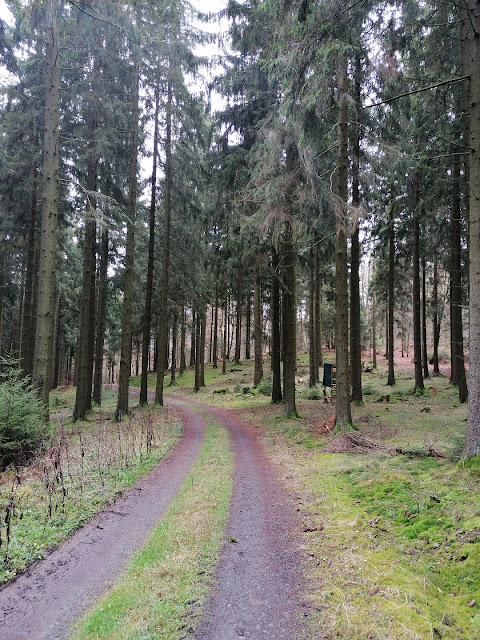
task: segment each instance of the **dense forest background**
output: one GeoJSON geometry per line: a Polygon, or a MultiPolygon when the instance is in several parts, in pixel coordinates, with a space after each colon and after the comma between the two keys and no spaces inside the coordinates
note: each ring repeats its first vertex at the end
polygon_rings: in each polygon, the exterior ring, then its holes
{"type": "Polygon", "coordinates": [[[147,403],[147,373],[157,372],[156,402],[163,404],[163,387],[190,366],[195,367],[195,389],[203,385],[206,360],[226,371],[228,361],[255,358],[254,385],[270,375],[273,403],[283,403],[286,416],[296,416],[295,377],[298,349],[308,349],[311,387],[321,382],[322,351],[336,349],[336,427],[352,427],[350,402],[362,402],[362,370],[375,366],[379,348],[389,356],[388,385],[395,385],[395,353],[411,353],[417,394],[423,391],[425,378],[440,373],[439,360],[448,359],[461,402],[470,402],[465,457],[480,453],[480,1],[470,0],[410,2],[348,2],[341,0],[230,1],[219,15],[201,14],[184,1],[124,2],[111,0],[22,2],[7,0],[13,23],[0,22],[0,60],[2,67],[0,138],[0,349],[6,376],[29,377],[46,408],[51,388],[65,382],[76,384],[75,421],[102,401],[102,384],[118,384],[117,421],[129,411],[129,377],[141,373],[140,404],[147,403]],[[215,40],[223,53],[215,58],[201,55],[215,40]],[[271,371],[263,371],[263,357],[271,355],[271,371]]]}

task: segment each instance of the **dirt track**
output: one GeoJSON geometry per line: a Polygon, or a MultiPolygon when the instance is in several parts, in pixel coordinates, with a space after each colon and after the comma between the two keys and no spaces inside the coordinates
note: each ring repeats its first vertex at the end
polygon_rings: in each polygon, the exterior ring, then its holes
{"type": "Polygon", "coordinates": [[[72,624],[80,615],[114,580],[122,570],[136,549],[140,547],[151,529],[162,517],[168,505],[178,492],[200,449],[205,434],[204,423],[198,413],[188,408],[179,408],[184,422],[183,435],[174,450],[150,474],[91,522],[45,559],[37,563],[15,581],[0,591],[0,640],[55,640],[64,638],[72,624]]]}
{"type": "Polygon", "coordinates": [[[300,557],[295,548],[292,536],[294,528],[298,530],[301,524],[295,514],[293,504],[275,476],[275,472],[265,453],[264,448],[252,425],[241,421],[235,412],[217,409],[194,402],[193,404],[206,410],[227,427],[233,444],[235,456],[235,468],[233,498],[226,534],[227,540],[216,575],[216,585],[195,638],[199,640],[237,640],[242,637],[257,640],[292,640],[301,635],[301,617],[304,611],[299,600],[303,589],[300,557]]]}

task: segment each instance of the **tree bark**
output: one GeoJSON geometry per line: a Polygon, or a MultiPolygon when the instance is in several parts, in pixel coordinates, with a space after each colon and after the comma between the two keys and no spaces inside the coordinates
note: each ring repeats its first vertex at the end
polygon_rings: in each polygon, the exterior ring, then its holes
{"type": "Polygon", "coordinates": [[[144,316],[143,320],[142,341],[142,360],[141,381],[139,403],[142,406],[148,403],[148,363],[151,339],[151,317],[153,288],[154,266],[155,242],[156,206],[157,165],[158,153],[159,125],[160,93],[159,83],[155,89],[154,135],[153,142],[152,173],[151,180],[151,194],[149,216],[149,232],[148,255],[144,316]]]}
{"type": "Polygon", "coordinates": [[[284,398],[284,413],[286,417],[297,417],[295,380],[296,366],[296,341],[297,337],[296,332],[297,321],[296,314],[296,257],[293,239],[293,231],[289,218],[284,224],[284,280],[282,309],[283,315],[283,346],[284,398]]]}
{"type": "Polygon", "coordinates": [[[426,312],[426,261],[424,256],[422,259],[422,352],[423,374],[425,379],[429,378],[428,360],[427,339],[426,312]]]}
{"type": "Polygon", "coordinates": [[[347,87],[348,83],[347,74],[347,58],[343,52],[339,57],[337,70],[339,111],[338,109],[336,175],[336,242],[335,246],[336,264],[335,284],[336,288],[336,421],[336,428],[351,427],[352,421],[350,402],[349,366],[348,347],[348,268],[346,222],[346,208],[348,184],[348,143],[347,126],[348,118],[347,87]]]}
{"type": "Polygon", "coordinates": [[[196,347],[195,362],[195,375],[194,388],[195,392],[199,392],[201,385],[201,361],[200,357],[201,341],[201,317],[198,311],[195,318],[195,343],[196,347]]]}
{"type": "Polygon", "coordinates": [[[419,218],[420,188],[420,180],[418,172],[415,172],[414,178],[413,217],[413,319],[414,345],[415,391],[419,390],[423,392],[424,386],[422,371],[421,323],[420,282],[420,254],[419,247],[420,241],[419,218]]]}
{"type": "Polygon", "coordinates": [[[313,247],[311,247],[309,253],[309,260],[308,264],[309,268],[309,288],[308,295],[309,305],[308,309],[309,317],[309,387],[314,387],[317,381],[318,362],[316,346],[315,307],[316,302],[315,279],[314,273],[315,271],[315,259],[313,247]]]}
{"type": "MultiPolygon", "coordinates": [[[[162,284],[160,301],[159,338],[157,382],[155,397],[155,402],[163,406],[164,373],[166,365],[165,356],[167,341],[168,295],[170,252],[170,234],[172,207],[172,200],[171,198],[172,186],[172,84],[169,78],[167,89],[166,124],[165,157],[165,200],[164,223],[164,241],[162,267],[162,284]]],[[[171,60],[169,66],[169,72],[170,74],[171,60]]]]}
{"type": "MultiPolygon", "coordinates": [[[[237,291],[236,312],[235,340],[235,351],[234,362],[236,365],[240,364],[241,352],[241,324],[242,326],[241,317],[241,301],[240,290],[237,291]]],[[[237,287],[240,287],[239,282],[237,287]]]]}
{"type": "Polygon", "coordinates": [[[204,310],[201,314],[201,322],[200,345],[200,351],[199,355],[200,363],[200,386],[202,387],[206,386],[205,381],[205,357],[206,335],[206,313],[204,310]]]}
{"type": "Polygon", "coordinates": [[[196,313],[192,308],[191,336],[190,359],[190,367],[194,366],[196,362],[196,313]]]}
{"type": "MultiPolygon", "coordinates": [[[[80,311],[80,321],[77,354],[77,382],[76,397],[72,420],[85,419],[86,412],[91,408],[93,356],[95,319],[95,284],[96,262],[96,198],[93,194],[97,185],[97,167],[98,163],[97,146],[95,141],[98,122],[95,108],[90,116],[88,144],[88,161],[86,185],[87,195],[84,222],[83,272],[80,311]]],[[[92,86],[90,100],[93,106],[95,98],[93,94],[96,87],[92,86]]],[[[95,62],[94,67],[99,63],[95,62]]]]}
{"type": "Polygon", "coordinates": [[[133,67],[133,96],[132,125],[130,145],[129,178],[129,193],[127,219],[127,233],[125,257],[124,296],[122,312],[122,327],[120,365],[118,379],[118,388],[117,405],[115,415],[117,421],[122,420],[123,416],[129,412],[129,381],[131,373],[132,335],[132,317],[133,293],[135,233],[136,217],[138,146],[139,120],[139,91],[140,71],[139,48],[137,42],[135,45],[133,67]]]}
{"type": "Polygon", "coordinates": [[[224,304],[223,325],[223,339],[222,362],[222,374],[226,374],[227,347],[228,335],[227,331],[228,319],[228,294],[226,289],[225,296],[224,304]]]}
{"type": "Polygon", "coordinates": [[[180,336],[181,334],[180,343],[181,343],[180,350],[180,360],[179,375],[183,375],[186,368],[186,330],[185,313],[185,309],[186,308],[182,307],[181,312],[181,331],[180,336]]]}
{"type": "Polygon", "coordinates": [[[377,352],[376,335],[376,319],[377,313],[376,296],[376,292],[377,291],[373,290],[372,297],[372,365],[375,370],[377,367],[377,355],[376,350],[377,352]]]}
{"type": "MultiPolygon", "coordinates": [[[[35,341],[34,312],[35,254],[35,243],[37,211],[37,192],[38,170],[38,160],[36,152],[32,162],[30,176],[31,180],[30,191],[30,198],[29,217],[26,244],[26,260],[23,315],[20,363],[24,375],[28,376],[32,376],[35,341]]],[[[38,148],[39,140],[38,135],[34,134],[34,150],[38,148]]]]}
{"type": "Polygon", "coordinates": [[[94,401],[100,406],[102,402],[102,380],[106,323],[107,283],[107,278],[109,254],[109,235],[107,226],[105,226],[102,233],[102,240],[97,291],[97,311],[96,316],[97,320],[97,324],[95,344],[95,365],[93,397],[94,401]]]}
{"type": "Polygon", "coordinates": [[[451,267],[450,278],[451,300],[450,308],[451,324],[451,381],[459,390],[459,398],[462,403],[466,402],[468,394],[466,380],[463,339],[463,333],[462,304],[463,300],[462,289],[461,256],[461,224],[460,165],[457,161],[454,166],[453,196],[450,231],[451,247],[451,267]]]}
{"type": "Polygon", "coordinates": [[[279,258],[276,250],[272,247],[272,266],[273,270],[272,281],[272,295],[271,299],[272,305],[272,310],[271,314],[272,322],[271,349],[272,385],[272,404],[278,404],[282,402],[281,369],[281,351],[280,320],[280,298],[279,275],[279,258]]]}
{"type": "Polygon", "coordinates": [[[44,406],[47,417],[49,410],[50,373],[52,365],[51,355],[55,286],[58,210],[59,131],[59,97],[60,73],[58,19],[61,3],[57,0],[49,0],[46,4],[46,58],[45,81],[46,86],[44,154],[43,159],[43,195],[40,239],[39,280],[35,347],[32,380],[44,406]]]}
{"type": "Polygon", "coordinates": [[[395,262],[394,222],[393,207],[390,209],[389,232],[389,264],[388,287],[388,368],[388,377],[387,384],[392,386],[395,385],[394,364],[394,292],[395,272],[394,268],[395,262]]]}
{"type": "Polygon", "coordinates": [[[178,318],[178,313],[176,307],[172,311],[172,343],[171,366],[171,373],[170,384],[171,386],[176,384],[176,369],[177,347],[178,318]]]}
{"type": "MultiPolygon", "coordinates": [[[[360,294],[360,280],[359,276],[360,258],[359,220],[358,220],[351,238],[350,299],[350,349],[351,383],[352,387],[351,400],[359,404],[363,404],[362,383],[361,342],[361,317],[360,294]]],[[[359,172],[360,166],[360,127],[359,123],[361,102],[360,87],[360,77],[361,69],[360,58],[357,54],[355,58],[355,87],[356,121],[352,126],[353,133],[352,140],[352,207],[358,210],[360,205],[360,176],[359,172]]]]}
{"type": "Polygon", "coordinates": [[[434,262],[433,281],[433,332],[433,376],[437,376],[440,375],[439,364],[439,357],[438,353],[440,333],[440,328],[438,312],[438,263],[436,258],[434,262]]]}
{"type": "Polygon", "coordinates": [[[246,302],[246,324],[245,347],[245,359],[248,360],[251,358],[251,292],[249,291],[247,295],[246,302]]]}
{"type": "Polygon", "coordinates": [[[316,342],[316,352],[317,356],[316,369],[316,381],[319,382],[319,367],[323,365],[323,355],[322,351],[323,345],[322,306],[323,279],[320,270],[320,260],[318,244],[315,253],[315,289],[316,293],[315,298],[315,320],[316,342]]]}
{"type": "Polygon", "coordinates": [[[214,369],[218,368],[218,312],[219,298],[218,279],[215,285],[215,308],[214,315],[213,338],[213,367],[214,369]]]}
{"type": "Polygon", "coordinates": [[[469,400],[466,441],[464,453],[464,459],[480,454],[480,99],[480,2],[476,0],[468,0],[465,4],[468,12],[469,24],[467,47],[468,51],[468,71],[470,76],[469,101],[468,105],[463,105],[469,114],[470,130],[468,143],[470,172],[468,189],[469,195],[469,265],[470,273],[469,277],[470,295],[469,299],[470,311],[470,346],[469,369],[469,400]]]}
{"type": "Polygon", "coordinates": [[[254,338],[255,342],[254,349],[255,360],[254,377],[254,386],[256,387],[260,382],[263,377],[263,348],[262,315],[262,302],[261,279],[261,272],[259,264],[257,260],[255,267],[254,309],[254,338]]]}

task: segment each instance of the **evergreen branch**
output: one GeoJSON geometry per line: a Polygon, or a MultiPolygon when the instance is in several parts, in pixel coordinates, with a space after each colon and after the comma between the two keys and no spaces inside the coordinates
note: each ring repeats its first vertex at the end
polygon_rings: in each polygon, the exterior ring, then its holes
{"type": "Polygon", "coordinates": [[[385,100],[362,107],[362,111],[363,110],[389,103],[394,101],[400,98],[410,96],[442,86],[449,84],[460,82],[470,78],[470,75],[466,75],[461,77],[447,80],[422,88],[407,92],[385,100]]]}

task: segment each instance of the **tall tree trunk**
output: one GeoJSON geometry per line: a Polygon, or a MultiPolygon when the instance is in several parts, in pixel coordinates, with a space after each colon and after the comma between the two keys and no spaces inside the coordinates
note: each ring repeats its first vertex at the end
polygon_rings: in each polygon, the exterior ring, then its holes
{"type": "Polygon", "coordinates": [[[426,313],[426,262],[424,256],[422,259],[422,352],[423,374],[425,379],[430,377],[429,374],[428,363],[427,340],[426,313]]]}
{"type": "Polygon", "coordinates": [[[129,380],[131,372],[133,288],[136,211],[137,184],[138,146],[139,120],[139,90],[140,68],[138,45],[135,43],[133,74],[133,96],[132,125],[130,145],[129,176],[129,193],[127,219],[127,234],[125,256],[124,294],[122,313],[122,327],[120,365],[118,379],[118,393],[115,417],[117,421],[122,420],[122,416],[129,413],[129,380]]]}
{"type": "Polygon", "coordinates": [[[284,391],[283,395],[284,403],[284,413],[286,417],[297,417],[295,381],[297,347],[296,342],[297,338],[296,331],[297,320],[296,315],[297,310],[296,301],[296,256],[293,238],[293,230],[289,219],[284,224],[284,279],[282,314],[283,312],[283,353],[284,391]]]}
{"type": "Polygon", "coordinates": [[[372,298],[372,363],[373,369],[377,369],[377,355],[376,350],[377,352],[376,335],[376,322],[377,312],[376,297],[376,293],[373,289],[372,298]]]}
{"type": "Polygon", "coordinates": [[[463,338],[462,297],[461,248],[461,224],[460,165],[457,161],[454,166],[453,195],[450,236],[451,242],[451,267],[450,278],[451,300],[451,364],[452,370],[451,381],[459,390],[459,398],[462,403],[466,402],[468,394],[467,390],[464,355],[463,338]]]}
{"type": "Polygon", "coordinates": [[[272,293],[271,302],[272,306],[271,315],[272,328],[271,343],[272,390],[272,404],[278,404],[282,402],[281,369],[281,346],[280,323],[280,297],[279,274],[279,258],[276,249],[272,247],[272,293]]]}
{"type": "MultiPolygon", "coordinates": [[[[350,358],[352,391],[350,399],[358,404],[363,403],[362,384],[361,337],[360,277],[359,279],[360,258],[359,220],[358,220],[351,238],[350,299],[350,358]]],[[[356,121],[352,126],[352,207],[358,210],[360,205],[360,176],[359,172],[360,166],[360,127],[359,123],[361,103],[360,84],[361,66],[360,55],[355,55],[355,85],[354,96],[356,107],[356,121]]]]}
{"type": "Polygon", "coordinates": [[[480,99],[480,2],[476,0],[466,0],[465,7],[468,12],[468,39],[466,45],[468,56],[468,72],[470,76],[469,103],[463,107],[468,111],[470,124],[469,139],[467,145],[470,149],[469,156],[470,173],[469,178],[469,238],[470,338],[469,377],[469,402],[466,441],[464,453],[464,459],[480,454],[480,99]]]}
{"type": "MultiPolygon", "coordinates": [[[[76,397],[72,420],[84,419],[87,411],[91,408],[93,356],[95,317],[95,284],[96,262],[96,198],[93,194],[97,184],[97,173],[98,157],[95,139],[98,124],[95,112],[90,115],[89,130],[87,178],[86,182],[87,196],[85,219],[83,258],[83,271],[80,313],[80,321],[77,354],[77,382],[76,397]]],[[[92,94],[91,100],[92,104],[96,98],[92,94]]],[[[94,63],[95,68],[98,63],[94,63]]]]}
{"type": "Polygon", "coordinates": [[[247,295],[246,302],[246,324],[245,347],[245,359],[248,360],[251,358],[251,292],[249,291],[247,295]]]}
{"type": "Polygon", "coordinates": [[[241,327],[242,323],[241,318],[241,298],[239,290],[240,286],[238,282],[237,300],[236,307],[236,316],[235,339],[235,357],[234,361],[236,365],[240,364],[241,352],[241,327]]]}
{"type": "Polygon", "coordinates": [[[389,264],[388,287],[388,377],[387,384],[392,386],[395,385],[394,364],[394,306],[395,258],[394,224],[393,206],[390,210],[389,231],[389,264]]]}
{"type": "Polygon", "coordinates": [[[254,380],[254,386],[256,387],[260,382],[263,377],[263,352],[262,317],[262,302],[261,279],[261,272],[258,260],[255,266],[254,310],[254,351],[255,357],[254,380]]]}
{"type": "Polygon", "coordinates": [[[319,367],[323,365],[323,355],[322,350],[323,346],[322,305],[323,279],[320,270],[320,260],[318,244],[315,253],[315,320],[316,342],[316,352],[317,356],[316,369],[316,382],[319,382],[319,367]]]}
{"type": "Polygon", "coordinates": [[[315,311],[316,296],[315,293],[315,279],[314,275],[315,267],[315,259],[313,246],[311,247],[309,253],[309,290],[308,295],[309,305],[308,309],[309,317],[309,386],[314,387],[317,381],[318,363],[316,348],[315,311]]]}
{"type": "MultiPolygon", "coordinates": [[[[168,292],[169,274],[170,252],[170,234],[172,207],[171,196],[172,186],[172,84],[169,78],[167,89],[166,124],[165,157],[165,200],[164,223],[164,240],[162,270],[162,285],[160,301],[158,366],[157,381],[155,397],[155,402],[163,406],[164,373],[166,364],[165,359],[165,355],[167,339],[168,292]]],[[[169,72],[170,74],[171,60],[169,66],[169,72]]]]}
{"type": "Polygon", "coordinates": [[[178,319],[178,312],[175,307],[172,312],[172,344],[171,367],[171,372],[170,385],[176,385],[176,369],[177,347],[178,319]]]}
{"type": "Polygon", "coordinates": [[[350,399],[348,342],[348,317],[349,313],[348,300],[348,268],[346,222],[346,208],[348,184],[348,137],[347,133],[348,111],[348,96],[347,59],[343,52],[339,58],[337,70],[339,111],[338,115],[337,136],[336,189],[336,274],[335,278],[336,298],[336,428],[342,428],[352,426],[350,399]]]}
{"type": "Polygon", "coordinates": [[[191,335],[190,359],[190,367],[194,366],[196,362],[196,312],[192,309],[191,335]]]}
{"type": "Polygon", "coordinates": [[[440,375],[439,364],[439,357],[438,353],[440,333],[440,328],[438,312],[438,263],[436,258],[434,262],[433,281],[433,359],[432,357],[433,365],[433,376],[437,376],[440,375]]]}
{"type": "Polygon", "coordinates": [[[32,380],[44,405],[47,417],[48,415],[52,344],[55,283],[58,213],[59,130],[59,96],[60,74],[58,15],[61,9],[61,3],[57,0],[48,0],[45,8],[46,16],[46,57],[45,80],[46,87],[45,110],[45,128],[43,166],[43,196],[40,241],[39,272],[41,276],[39,280],[35,347],[32,380]]]}
{"type": "Polygon", "coordinates": [[[186,368],[186,328],[185,313],[185,309],[186,308],[182,307],[181,312],[181,330],[180,334],[181,336],[180,340],[181,344],[180,349],[180,360],[179,375],[183,375],[186,368]]]}
{"type": "MultiPolygon", "coordinates": [[[[26,260],[23,315],[22,332],[22,337],[21,341],[22,345],[20,364],[25,376],[31,376],[33,367],[33,360],[35,344],[34,309],[33,310],[34,298],[35,266],[35,237],[37,213],[37,191],[38,169],[38,160],[36,152],[32,162],[30,176],[31,180],[30,191],[30,199],[29,216],[26,247],[26,260]]],[[[34,136],[34,149],[38,149],[39,138],[36,133],[34,136]]]]}
{"type": "Polygon", "coordinates": [[[414,353],[415,383],[414,390],[424,391],[424,385],[422,371],[421,330],[421,326],[420,319],[421,315],[420,292],[420,256],[419,247],[420,241],[419,218],[420,188],[420,180],[418,172],[415,172],[414,178],[413,219],[413,316],[414,338],[414,353]]]}
{"type": "Polygon", "coordinates": [[[60,295],[58,290],[58,286],[56,286],[55,299],[55,307],[53,327],[52,348],[52,353],[51,357],[52,361],[52,366],[50,384],[50,389],[56,389],[58,385],[58,339],[59,327],[60,305],[60,295]]]}
{"type": "Polygon", "coordinates": [[[153,142],[152,173],[151,180],[151,194],[149,216],[149,232],[148,255],[144,318],[143,317],[142,344],[142,359],[141,382],[139,403],[142,406],[148,403],[148,360],[150,348],[151,336],[151,319],[154,267],[155,239],[156,209],[157,162],[158,157],[159,119],[160,97],[160,88],[158,83],[155,89],[154,137],[153,142]]]}
{"type": "Polygon", "coordinates": [[[215,309],[214,313],[213,334],[213,367],[215,370],[218,366],[218,315],[219,297],[218,278],[215,287],[215,309]]]}
{"type": "Polygon", "coordinates": [[[224,304],[223,325],[223,339],[222,362],[222,374],[226,374],[227,347],[228,335],[228,294],[226,288],[224,304]]]}
{"type": "Polygon", "coordinates": [[[205,366],[206,328],[206,313],[204,310],[201,315],[201,322],[200,345],[200,386],[205,386],[205,366]]]}
{"type": "Polygon", "coordinates": [[[102,238],[98,279],[97,292],[97,314],[96,312],[97,325],[95,343],[95,364],[93,396],[94,401],[100,406],[102,402],[102,382],[106,320],[107,284],[107,279],[109,255],[109,238],[108,227],[104,226],[102,233],[102,238]]]}
{"type": "Polygon", "coordinates": [[[201,385],[201,360],[200,356],[201,342],[201,317],[200,312],[197,311],[195,321],[195,343],[196,347],[195,362],[195,374],[194,389],[197,393],[200,389],[201,385]]]}

